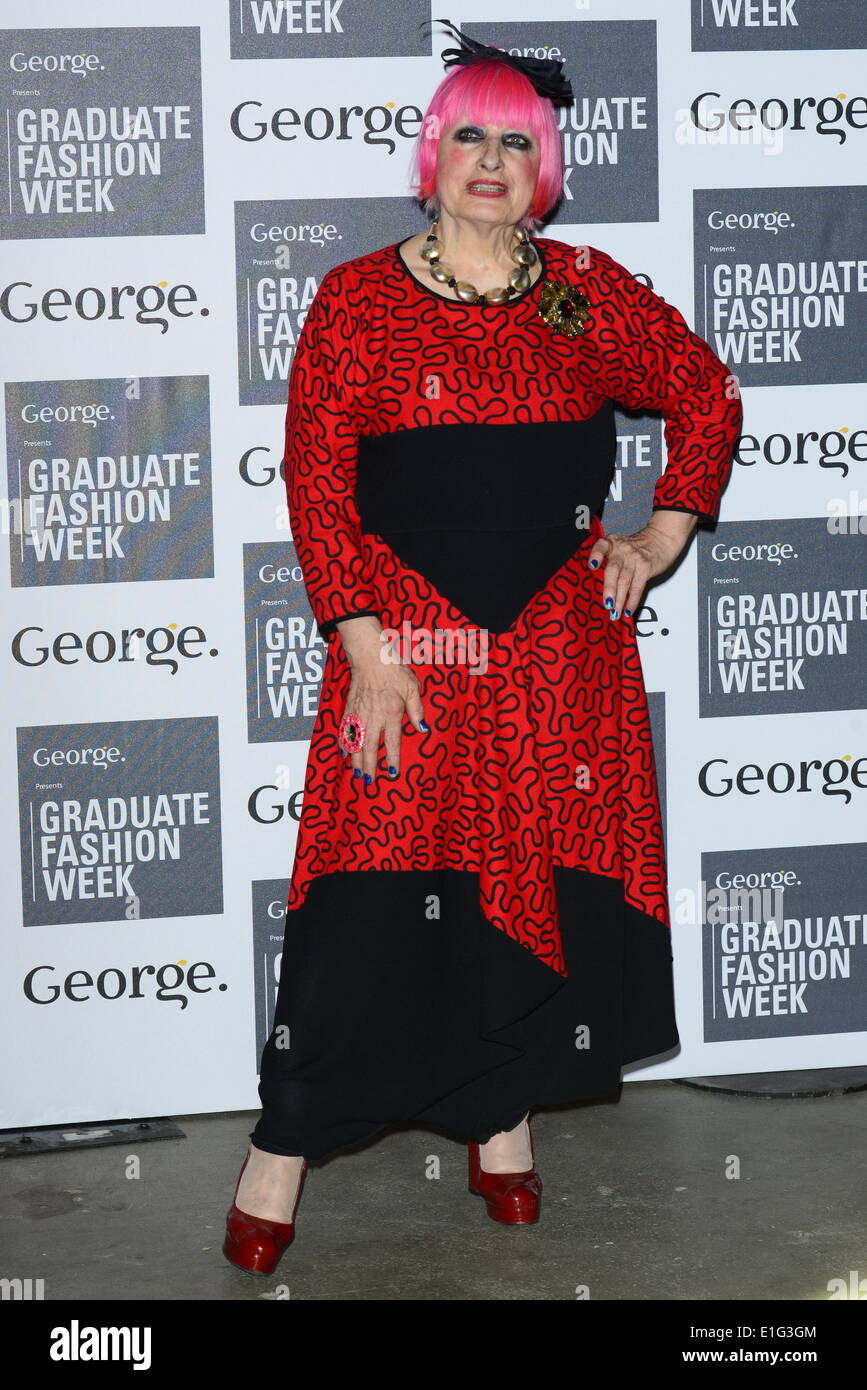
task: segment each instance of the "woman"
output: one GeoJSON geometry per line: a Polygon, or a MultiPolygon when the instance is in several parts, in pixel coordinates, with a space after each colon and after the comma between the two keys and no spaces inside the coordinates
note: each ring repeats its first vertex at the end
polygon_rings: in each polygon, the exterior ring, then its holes
{"type": "Polygon", "coordinates": [[[404,1121],[437,1125],[469,1144],[469,1185],[496,1221],[520,1225],[538,1219],[541,1188],[528,1121],[532,1107],[616,1094],[624,1065],[676,1047],[667,887],[651,732],[633,619],[648,581],[672,567],[700,518],[713,520],[742,416],[727,370],[678,313],[601,250],[528,235],[561,195],[562,166],[554,103],[573,99],[559,63],[517,59],[453,33],[461,40],[426,115],[417,151],[419,197],[436,218],[432,229],[330,269],[307,314],[291,371],[285,456],[291,522],[308,596],[328,653],[308,760],[273,1031],[262,1054],[261,1111],[235,1190],[223,1252],[238,1268],[269,1274],[290,1241],[307,1163],[404,1121]],[[632,536],[605,536],[599,517],[616,461],[612,401],[664,413],[668,458],[647,525],[632,536]]]}

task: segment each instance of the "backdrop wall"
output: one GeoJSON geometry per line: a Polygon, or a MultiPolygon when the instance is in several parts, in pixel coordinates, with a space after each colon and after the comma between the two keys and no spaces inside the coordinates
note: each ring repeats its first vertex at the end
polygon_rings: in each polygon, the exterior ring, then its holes
{"type": "MultiPolygon", "coordinates": [[[[287,522],[281,467],[287,375],[304,312],[329,266],[405,237],[425,224],[407,189],[410,149],[450,40],[421,35],[429,4],[378,0],[153,0],[147,9],[100,0],[7,0],[1,37],[5,89],[0,306],[7,472],[0,849],[5,887],[0,973],[7,1067],[0,1127],[255,1107],[258,1060],[275,998],[283,920],[323,648],[309,612],[287,522]]],[[[533,6],[500,0],[451,12],[449,19],[491,43],[563,58],[578,98],[562,119],[567,194],[547,234],[604,248],[680,309],[736,374],[744,399],[744,431],[717,527],[702,527],[674,575],[651,589],[638,619],[666,822],[681,1051],[629,1074],[643,1079],[863,1063],[867,1036],[867,782],[865,517],[867,268],[864,249],[865,9],[860,0],[663,0],[533,6]]],[[[620,414],[618,472],[602,520],[609,531],[639,528],[664,461],[661,418],[620,414]]]]}

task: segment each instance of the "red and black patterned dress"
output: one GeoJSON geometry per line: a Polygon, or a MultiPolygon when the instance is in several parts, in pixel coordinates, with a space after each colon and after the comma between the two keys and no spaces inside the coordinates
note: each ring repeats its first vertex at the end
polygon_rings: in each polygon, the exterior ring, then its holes
{"type": "Polygon", "coordinates": [[[291,524],[308,596],[327,654],[307,766],[273,1031],[263,1051],[259,1091],[264,1110],[251,1137],[260,1149],[316,1159],[397,1123],[440,1126],[454,1137],[484,1142],[535,1107],[616,1093],[623,1066],[676,1047],[670,927],[661,819],[647,702],[633,617],[610,618],[602,602],[603,573],[587,563],[615,466],[613,402],[663,413],[668,457],[652,505],[714,519],[742,416],[728,370],[674,308],[592,246],[581,269],[573,245],[534,237],[544,265],[538,282],[502,306],[465,305],[420,282],[393,245],[336,266],[324,276],[300,334],[290,377],[285,460],[291,524]],[[390,778],[381,747],[375,781],[366,788],[337,747],[351,674],[335,623],[358,614],[375,614],[391,632],[426,639],[439,659],[414,662],[429,732],[420,734],[404,717],[399,776],[390,778]],[[590,304],[584,333],[573,339],[553,331],[538,310],[545,278],[579,287],[590,304]]]}

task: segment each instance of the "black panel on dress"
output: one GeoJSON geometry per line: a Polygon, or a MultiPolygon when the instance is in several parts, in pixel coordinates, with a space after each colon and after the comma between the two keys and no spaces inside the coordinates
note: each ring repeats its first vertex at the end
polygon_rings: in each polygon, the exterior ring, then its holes
{"type": "Polygon", "coordinates": [[[251,1137],[257,1148],[317,1159],[369,1137],[388,1124],[441,1125],[454,1136],[486,1143],[494,1133],[513,1128],[531,1108],[618,1094],[623,1066],[676,1048],[679,1039],[675,1015],[670,930],[625,901],[623,880],[557,865],[555,879],[568,975],[565,979],[485,920],[478,906],[478,873],[454,869],[337,871],[316,877],[301,908],[287,913],[285,938],[293,969],[281,971],[273,1028],[262,1055],[259,1091],[264,1111],[251,1137]],[[350,1027],[363,981],[367,1019],[363,1030],[350,1027]],[[441,907],[437,920],[426,920],[417,908],[434,894],[441,907]],[[278,1046],[278,1027],[289,1028],[292,1048],[278,1046]],[[577,1028],[588,1029],[590,1046],[578,1050],[577,1028]]]}
{"type": "Polygon", "coordinates": [[[408,566],[420,573],[473,624],[497,633],[508,629],[535,595],[579,548],[587,534],[576,508],[587,507],[587,520],[601,512],[617,461],[613,402],[607,401],[585,420],[499,425],[441,425],[359,438],[355,497],[363,532],[379,535],[408,566]]]}

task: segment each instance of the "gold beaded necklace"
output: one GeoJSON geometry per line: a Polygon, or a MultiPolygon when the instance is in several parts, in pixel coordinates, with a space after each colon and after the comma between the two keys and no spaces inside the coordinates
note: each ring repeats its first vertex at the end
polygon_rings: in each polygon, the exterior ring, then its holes
{"type": "Polygon", "coordinates": [[[452,270],[440,261],[444,248],[438,236],[438,221],[434,220],[427,238],[419,249],[419,256],[429,264],[429,273],[438,282],[452,287],[458,299],[465,303],[486,304],[502,304],[507,302],[511,296],[529,290],[531,283],[529,268],[538,262],[539,257],[524,228],[516,229],[513,235],[510,254],[517,268],[509,273],[507,285],[482,292],[469,282],[456,279],[452,270]]]}

